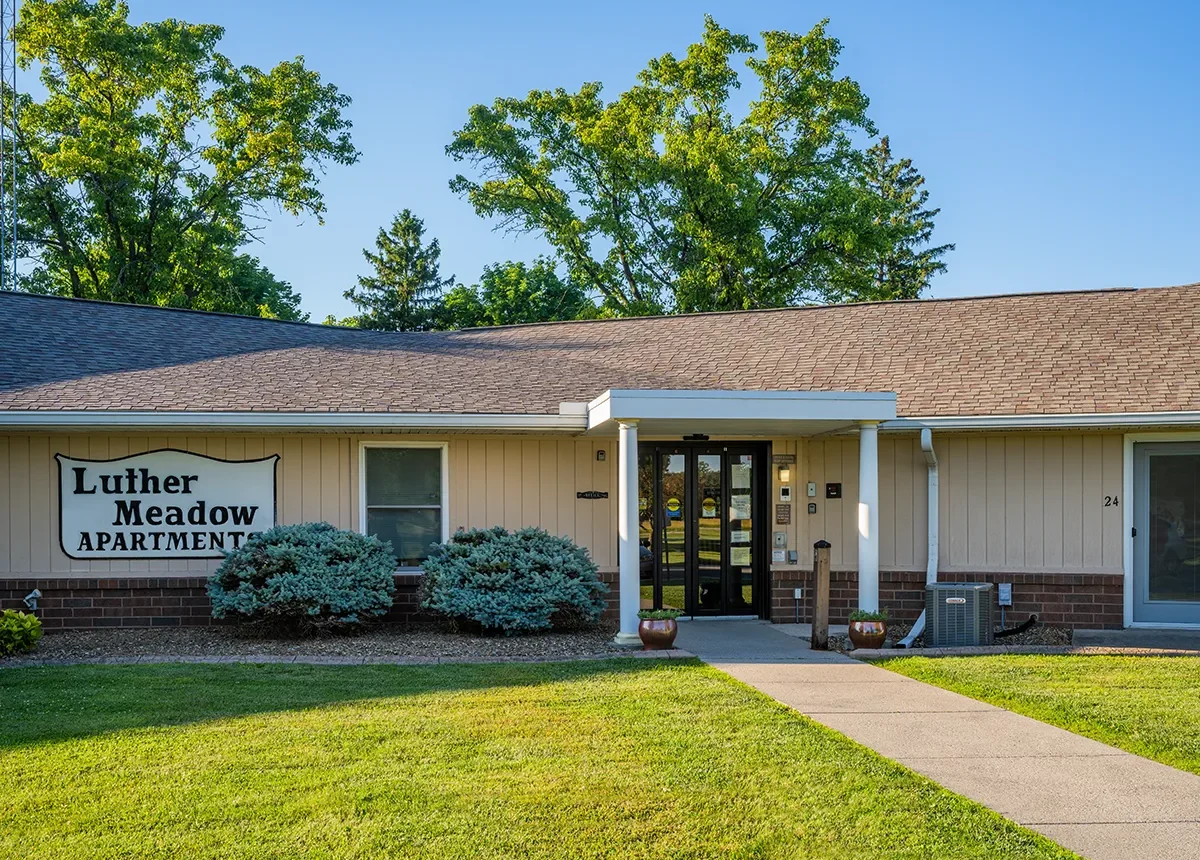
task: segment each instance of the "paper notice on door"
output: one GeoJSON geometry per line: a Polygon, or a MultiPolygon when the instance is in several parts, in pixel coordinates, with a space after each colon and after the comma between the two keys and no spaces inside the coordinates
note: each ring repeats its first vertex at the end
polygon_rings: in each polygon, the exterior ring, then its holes
{"type": "Polygon", "coordinates": [[[751,464],[731,464],[731,480],[733,489],[749,489],[751,486],[751,464]]]}
{"type": "Polygon", "coordinates": [[[751,548],[747,546],[745,547],[730,547],[730,564],[733,566],[749,566],[751,563],[751,548]]]}
{"type": "Polygon", "coordinates": [[[747,495],[733,495],[731,498],[731,519],[737,520],[750,519],[752,515],[751,496],[747,495]]]}
{"type": "Polygon", "coordinates": [[[730,533],[730,541],[732,544],[741,543],[749,543],[750,539],[750,532],[746,530],[732,530],[730,533]]]}

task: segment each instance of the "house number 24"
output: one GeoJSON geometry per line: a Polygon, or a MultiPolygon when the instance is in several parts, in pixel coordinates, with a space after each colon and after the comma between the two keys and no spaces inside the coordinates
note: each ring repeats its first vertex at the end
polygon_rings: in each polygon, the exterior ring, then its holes
{"type": "Polygon", "coordinates": [[[1104,498],[1104,507],[1114,507],[1119,506],[1119,498],[1116,496],[1110,496],[1106,495],[1104,498]]]}

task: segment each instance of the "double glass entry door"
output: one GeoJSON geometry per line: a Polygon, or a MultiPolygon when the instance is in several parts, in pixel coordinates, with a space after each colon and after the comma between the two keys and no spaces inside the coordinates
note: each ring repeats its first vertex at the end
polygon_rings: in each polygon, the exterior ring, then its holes
{"type": "Polygon", "coordinates": [[[640,477],[641,605],[645,608],[673,608],[689,615],[759,614],[759,573],[763,566],[763,528],[765,505],[761,498],[764,457],[762,450],[748,446],[661,446],[644,447],[640,453],[640,477]]]}

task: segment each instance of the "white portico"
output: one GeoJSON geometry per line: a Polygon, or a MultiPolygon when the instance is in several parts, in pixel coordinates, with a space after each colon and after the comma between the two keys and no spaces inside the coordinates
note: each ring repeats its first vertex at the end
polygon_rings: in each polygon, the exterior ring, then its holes
{"type": "Polygon", "coordinates": [[[619,644],[636,644],[641,588],[639,532],[639,503],[648,490],[639,486],[639,440],[715,436],[733,439],[768,438],[778,436],[801,436],[858,431],[860,440],[857,512],[859,604],[864,609],[878,609],[879,541],[877,424],[896,418],[896,395],[889,392],[818,392],[714,390],[645,390],[611,389],[587,405],[587,425],[589,434],[618,435],[618,557],[620,592],[620,621],[619,644]]]}

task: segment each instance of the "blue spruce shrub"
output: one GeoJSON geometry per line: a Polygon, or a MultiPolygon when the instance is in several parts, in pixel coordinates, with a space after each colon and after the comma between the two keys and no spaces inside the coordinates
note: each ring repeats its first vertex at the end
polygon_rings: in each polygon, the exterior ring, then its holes
{"type": "Polygon", "coordinates": [[[227,553],[225,559],[209,579],[207,587],[215,618],[233,617],[306,632],[322,628],[349,627],[383,614],[392,606],[396,563],[389,543],[322,522],[274,527],[251,536],[240,548],[227,553]]]}
{"type": "Polygon", "coordinates": [[[435,545],[429,558],[423,564],[422,606],[458,622],[474,622],[486,630],[510,634],[547,630],[556,625],[597,621],[606,604],[604,597],[609,588],[598,578],[597,569],[585,551],[565,538],[553,536],[541,529],[529,528],[510,533],[501,527],[457,532],[446,544],[435,545]]]}

